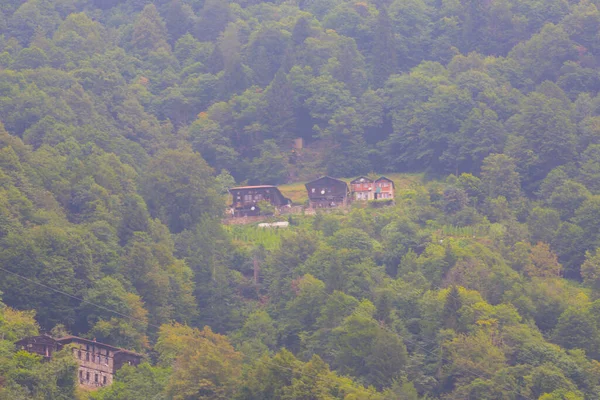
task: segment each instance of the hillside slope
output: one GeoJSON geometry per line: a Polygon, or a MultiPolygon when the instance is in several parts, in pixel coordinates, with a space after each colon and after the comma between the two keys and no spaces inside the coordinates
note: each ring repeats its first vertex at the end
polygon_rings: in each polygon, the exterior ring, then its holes
{"type": "Polygon", "coordinates": [[[600,399],[600,99],[600,3],[596,0],[453,0],[300,0],[2,0],[0,8],[0,399],[310,399],[600,399]],[[306,200],[303,181],[323,175],[353,177],[374,171],[391,177],[399,188],[395,206],[377,209],[355,206],[344,212],[292,216],[290,230],[261,231],[251,226],[223,228],[220,222],[229,186],[275,183],[298,204],[306,200]],[[140,368],[124,368],[113,387],[79,393],[76,365],[66,351],[47,363],[14,347],[15,340],[39,333],[79,335],[149,355],[140,368]]]}

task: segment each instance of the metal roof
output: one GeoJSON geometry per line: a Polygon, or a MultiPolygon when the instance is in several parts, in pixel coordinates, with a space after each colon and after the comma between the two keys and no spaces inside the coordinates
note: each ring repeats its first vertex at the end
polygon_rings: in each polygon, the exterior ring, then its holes
{"type": "Polygon", "coordinates": [[[361,181],[361,179],[365,182],[372,183],[373,181],[373,180],[365,176],[360,176],[358,177],[352,181],[351,180],[351,184],[359,183],[363,183],[361,181]]]}
{"type": "Polygon", "coordinates": [[[277,188],[276,186],[272,185],[260,185],[256,186],[248,186],[234,187],[229,189],[230,191],[232,190],[245,189],[249,189],[268,188],[277,188]]]}
{"type": "Polygon", "coordinates": [[[64,337],[55,339],[56,341],[61,343],[73,341],[77,341],[89,344],[97,345],[109,348],[115,352],[119,352],[128,353],[136,356],[143,357],[143,355],[135,352],[117,347],[107,344],[88,339],[70,335],[64,337]]]}

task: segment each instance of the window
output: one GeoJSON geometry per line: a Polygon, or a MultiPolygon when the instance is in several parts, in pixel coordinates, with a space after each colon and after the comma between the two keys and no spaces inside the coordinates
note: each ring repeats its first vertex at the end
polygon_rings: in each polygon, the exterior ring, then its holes
{"type": "Polygon", "coordinates": [[[97,374],[95,374],[95,383],[98,383],[99,381],[99,375],[97,374]]]}
{"type": "Polygon", "coordinates": [[[86,372],[86,380],[89,381],[90,377],[90,373],[88,372],[86,372]]]}
{"type": "Polygon", "coordinates": [[[105,357],[105,363],[107,366],[109,362],[109,358],[107,357],[105,357]]]}
{"type": "Polygon", "coordinates": [[[97,357],[97,363],[100,364],[101,362],[101,357],[99,354],[97,357]]]}
{"type": "Polygon", "coordinates": [[[80,359],[82,359],[82,354],[81,350],[78,350],[78,359],[82,360],[80,359]]]}
{"type": "Polygon", "coordinates": [[[89,352],[86,352],[86,361],[90,361],[90,356],[89,352]]]}
{"type": "Polygon", "coordinates": [[[82,380],[83,380],[83,371],[81,370],[79,370],[79,379],[82,380]]]}
{"type": "Polygon", "coordinates": [[[103,378],[103,384],[106,385],[107,383],[107,378],[105,375],[103,378]]]}

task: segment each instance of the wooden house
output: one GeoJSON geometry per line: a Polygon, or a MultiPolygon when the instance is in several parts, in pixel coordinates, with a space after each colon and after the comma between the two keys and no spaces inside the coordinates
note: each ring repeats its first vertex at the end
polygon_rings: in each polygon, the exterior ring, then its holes
{"type": "Polygon", "coordinates": [[[347,183],[341,180],[325,176],[305,184],[309,200],[309,206],[312,208],[329,208],[341,206],[345,206],[348,204],[349,192],[347,183]]]}
{"type": "Polygon", "coordinates": [[[53,353],[61,349],[62,347],[54,338],[48,335],[44,334],[39,336],[29,337],[21,340],[15,343],[18,349],[25,350],[31,353],[37,354],[45,358],[43,360],[50,360],[53,353]]]}
{"type": "Polygon", "coordinates": [[[276,186],[268,185],[263,185],[261,186],[250,186],[236,187],[229,189],[232,199],[231,209],[235,217],[250,216],[260,215],[260,208],[258,204],[261,201],[266,201],[277,208],[291,205],[291,200],[285,197],[276,186]]]}
{"type": "Polygon", "coordinates": [[[56,339],[48,335],[42,335],[26,338],[16,342],[17,348],[41,355],[47,360],[51,359],[53,353],[62,349],[68,345],[72,346],[73,355],[78,364],[78,376],[80,385],[92,388],[106,386],[112,384],[115,372],[125,365],[139,365],[143,357],[141,354],[76,336],[68,336],[56,339]]]}
{"type": "Polygon", "coordinates": [[[357,178],[350,183],[352,196],[352,200],[357,201],[362,201],[373,200],[373,195],[374,191],[373,186],[373,180],[363,176],[357,178]]]}
{"type": "Polygon", "coordinates": [[[394,182],[385,176],[381,176],[381,177],[374,181],[374,191],[373,198],[374,200],[385,199],[394,199],[395,195],[395,187],[394,182]]]}

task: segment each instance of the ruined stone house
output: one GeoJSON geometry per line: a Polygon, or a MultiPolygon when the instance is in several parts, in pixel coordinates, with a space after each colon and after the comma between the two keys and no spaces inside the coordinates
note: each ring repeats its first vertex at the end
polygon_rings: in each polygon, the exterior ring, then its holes
{"type": "Polygon", "coordinates": [[[141,354],[76,336],[68,336],[56,339],[48,335],[41,335],[22,339],[16,343],[17,348],[42,356],[46,360],[50,360],[53,353],[62,349],[68,345],[72,345],[73,355],[79,365],[78,372],[79,385],[93,388],[111,385],[116,372],[124,365],[138,366],[143,358],[141,354]]]}

